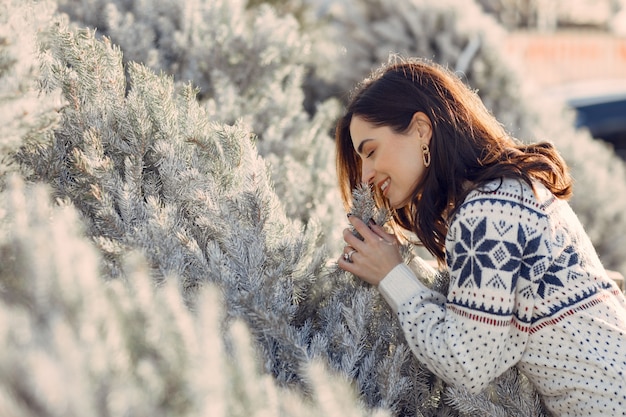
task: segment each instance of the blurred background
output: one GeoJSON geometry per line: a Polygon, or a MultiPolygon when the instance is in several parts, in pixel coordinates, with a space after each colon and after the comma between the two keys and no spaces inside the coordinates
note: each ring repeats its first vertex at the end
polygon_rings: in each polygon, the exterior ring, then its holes
{"type": "Polygon", "coordinates": [[[594,137],[603,139],[613,144],[617,153],[626,158],[626,3],[622,0],[480,0],[486,11],[496,16],[501,23],[510,29],[505,41],[505,50],[508,57],[516,62],[537,95],[557,100],[564,100],[577,111],[576,126],[588,128],[594,137]]]}

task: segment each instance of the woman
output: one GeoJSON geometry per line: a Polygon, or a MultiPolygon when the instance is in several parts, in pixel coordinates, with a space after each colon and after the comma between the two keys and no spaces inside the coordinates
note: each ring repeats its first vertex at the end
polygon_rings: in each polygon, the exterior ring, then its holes
{"type": "Polygon", "coordinates": [[[565,163],[550,143],[524,145],[509,136],[476,95],[453,74],[439,65],[414,59],[394,61],[376,72],[359,86],[336,130],[337,170],[344,202],[348,207],[352,189],[364,181],[374,187],[377,204],[390,209],[395,236],[376,224],[367,225],[349,214],[350,222],[364,239],[357,238],[347,229],[343,232],[346,245],[338,266],[376,286],[398,316],[407,340],[417,358],[448,383],[462,385],[476,393],[509,368],[516,365],[538,389],[550,411],[560,416],[626,415],[626,299],[613,281],[609,279],[580,223],[566,201],[571,193],[571,183],[565,163]],[[448,297],[427,289],[402,262],[396,235],[403,237],[413,234],[451,274],[448,297]]]}

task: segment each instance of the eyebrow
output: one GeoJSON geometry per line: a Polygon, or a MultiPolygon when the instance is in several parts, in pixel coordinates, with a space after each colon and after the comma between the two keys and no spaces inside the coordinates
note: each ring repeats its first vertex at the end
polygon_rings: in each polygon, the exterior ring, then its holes
{"type": "Polygon", "coordinates": [[[370,141],[374,140],[370,138],[371,139],[364,139],[359,145],[357,149],[357,153],[360,154],[362,154],[363,148],[365,143],[369,141],[370,141]]]}

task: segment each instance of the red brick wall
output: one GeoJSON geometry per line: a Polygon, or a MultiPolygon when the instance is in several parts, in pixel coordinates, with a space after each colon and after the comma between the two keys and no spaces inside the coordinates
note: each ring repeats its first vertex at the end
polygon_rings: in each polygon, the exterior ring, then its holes
{"type": "Polygon", "coordinates": [[[504,46],[510,58],[516,60],[517,65],[521,66],[522,74],[527,74],[534,79],[540,87],[550,87],[565,83],[599,79],[610,79],[615,78],[626,79],[626,38],[616,37],[608,33],[584,32],[559,32],[550,34],[542,33],[523,32],[511,33],[508,37],[504,46]]]}

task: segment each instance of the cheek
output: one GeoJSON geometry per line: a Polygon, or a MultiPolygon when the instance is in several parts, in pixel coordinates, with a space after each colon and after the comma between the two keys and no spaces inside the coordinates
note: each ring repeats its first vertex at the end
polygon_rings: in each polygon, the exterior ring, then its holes
{"type": "Polygon", "coordinates": [[[407,194],[406,198],[410,198],[416,188],[422,179],[425,173],[425,171],[422,166],[414,161],[412,164],[412,169],[406,169],[406,176],[404,181],[404,185],[405,193],[407,194]]]}

